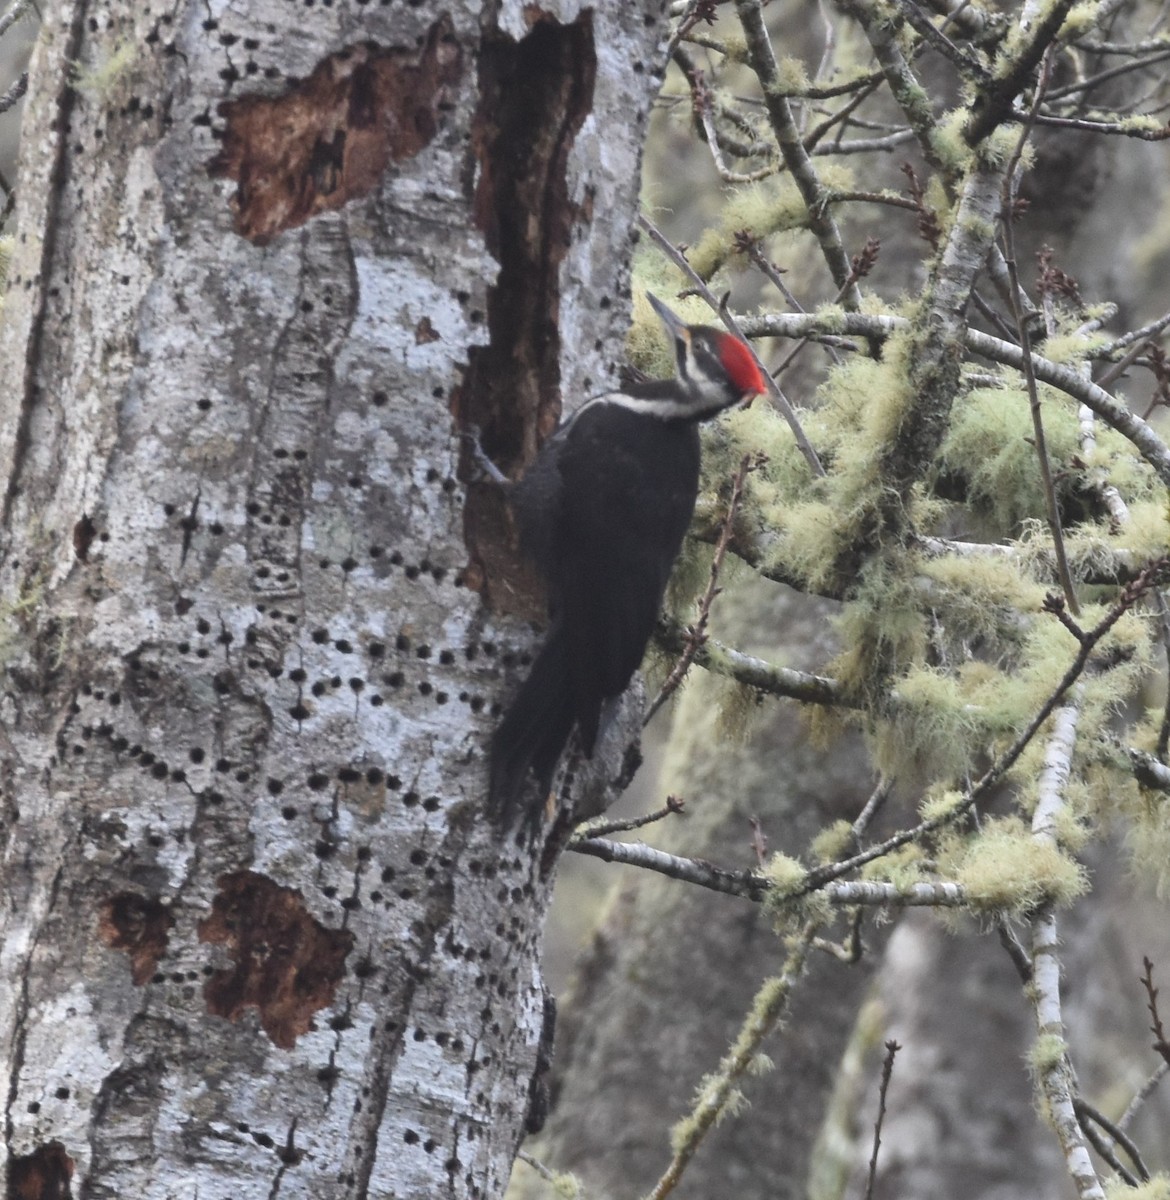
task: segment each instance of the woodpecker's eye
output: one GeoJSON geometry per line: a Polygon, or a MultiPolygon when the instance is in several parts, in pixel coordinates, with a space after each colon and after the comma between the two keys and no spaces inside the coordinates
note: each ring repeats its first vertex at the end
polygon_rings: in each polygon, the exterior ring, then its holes
{"type": "Polygon", "coordinates": [[[725,373],[721,361],[704,339],[694,339],[692,349],[694,359],[699,375],[703,378],[714,380],[720,379],[725,373]]]}

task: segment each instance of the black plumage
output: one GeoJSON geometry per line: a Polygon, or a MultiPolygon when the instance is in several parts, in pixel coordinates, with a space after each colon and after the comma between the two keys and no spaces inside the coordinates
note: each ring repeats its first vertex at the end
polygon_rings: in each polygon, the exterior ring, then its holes
{"type": "Polygon", "coordinates": [[[708,327],[687,327],[652,299],[675,339],[680,373],[676,380],[647,382],[589,401],[548,439],[521,481],[510,488],[523,549],[541,571],[548,585],[550,625],[544,644],[493,738],[489,805],[498,822],[510,827],[521,814],[529,772],[538,783],[524,816],[536,824],[561,755],[575,727],[583,754],[592,755],[605,702],[622,694],[640,664],[695,505],[700,471],[699,421],[764,388],[755,360],[739,340],[708,327]]]}

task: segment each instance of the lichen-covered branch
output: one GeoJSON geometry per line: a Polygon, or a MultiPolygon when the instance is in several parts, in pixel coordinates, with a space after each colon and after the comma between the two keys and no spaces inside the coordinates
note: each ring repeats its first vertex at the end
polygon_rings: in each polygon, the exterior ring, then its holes
{"type": "MultiPolygon", "coordinates": [[[[1170,485],[1170,449],[1150,425],[1097,383],[1085,378],[1074,368],[1033,353],[1030,359],[1037,379],[1054,387],[1087,406],[1108,425],[1131,441],[1164,482],[1170,485]]],[[[774,314],[741,318],[739,324],[746,336],[815,337],[819,335],[867,337],[885,337],[910,327],[909,319],[900,316],[850,313],[821,314],[813,312],[774,314]]],[[[1023,369],[1023,352],[1018,346],[975,329],[967,328],[962,333],[963,345],[971,352],[1016,369],[1023,369]]]]}
{"type": "MultiPolygon", "coordinates": [[[[1075,1110],[1073,1074],[1068,1054],[1061,1004],[1058,924],[1054,904],[1043,903],[1031,920],[1032,995],[1036,1018],[1038,1041],[1034,1056],[1035,1072],[1065,1156],[1067,1170],[1081,1200],[1104,1200],[1104,1192],[1096,1175],[1075,1110]]],[[[1081,707],[1075,699],[1057,711],[1047,747],[1039,788],[1039,798],[1032,821],[1032,835],[1037,844],[1054,848],[1058,847],[1057,826],[1064,803],[1063,793],[1069,778],[1081,707]]]]}
{"type": "Polygon", "coordinates": [[[793,940],[780,974],[765,981],[758,993],[736,1040],[715,1072],[702,1082],[692,1112],[673,1130],[673,1158],[646,1200],[662,1200],[673,1191],[708,1132],[734,1103],[737,1082],[746,1075],[759,1055],[762,1044],[783,1018],[789,1007],[792,991],[803,972],[808,953],[817,934],[819,921],[807,921],[793,940]]]}
{"type": "MultiPolygon", "coordinates": [[[[815,704],[852,704],[836,680],[811,673],[783,667],[737,650],[719,641],[707,638],[694,649],[693,661],[705,669],[735,680],[744,685],[775,695],[815,704]]],[[[681,654],[687,645],[687,633],[676,619],[665,618],[659,624],[656,636],[665,649],[681,654]]]]}
{"type": "Polygon", "coordinates": [[[806,149],[790,106],[780,87],[778,66],[758,0],[736,0],[736,8],[747,42],[749,61],[761,84],[764,100],[781,153],[804,199],[808,211],[809,225],[817,239],[835,285],[844,292],[843,300],[848,309],[859,308],[861,297],[856,283],[850,283],[851,272],[849,258],[844,248],[839,229],[829,209],[829,196],[819,178],[806,149]]]}
{"type": "MultiPolygon", "coordinates": [[[[687,883],[760,903],[771,897],[771,903],[784,904],[784,894],[774,895],[777,886],[767,875],[752,871],[732,871],[701,861],[671,854],[640,842],[619,842],[594,835],[571,839],[568,848],[572,851],[609,862],[638,867],[687,883]]],[[[903,885],[882,881],[837,881],[825,883],[813,889],[798,887],[792,895],[808,895],[811,890],[834,906],[911,907],[961,907],[968,903],[967,891],[961,884],[947,880],[921,881],[903,885]]]]}

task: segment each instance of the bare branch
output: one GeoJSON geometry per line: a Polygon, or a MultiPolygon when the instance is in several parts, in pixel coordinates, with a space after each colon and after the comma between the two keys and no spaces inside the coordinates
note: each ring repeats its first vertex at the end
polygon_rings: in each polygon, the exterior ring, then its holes
{"type": "Polygon", "coordinates": [[[881,1132],[886,1112],[886,1100],[896,1054],[901,1048],[897,1042],[891,1039],[885,1042],[886,1053],[884,1057],[879,1088],[879,1110],[875,1122],[873,1142],[865,1194],[865,1200],[872,1200],[877,1168],[878,1157],[881,1141],[881,1132]]]}
{"type": "Polygon", "coordinates": [[[1099,1154],[1132,1186],[1150,1179],[1150,1173],[1137,1146],[1118,1124],[1111,1121],[1098,1110],[1079,1096],[1073,1103],[1083,1131],[1099,1154]],[[1111,1143],[1096,1133],[1095,1126],[1099,1126],[1114,1141],[1119,1145],[1131,1159],[1137,1174],[1131,1173],[1114,1155],[1111,1143]]]}
{"type": "Polygon", "coordinates": [[[7,112],[26,94],[28,82],[28,73],[24,72],[0,99],[0,114],[7,112]]]}
{"type": "Polygon", "coordinates": [[[621,820],[609,820],[599,819],[587,822],[577,827],[575,831],[575,837],[583,839],[607,837],[613,833],[630,831],[648,826],[669,816],[682,814],[685,809],[685,802],[677,796],[668,795],[665,804],[660,808],[640,817],[621,820]]]}
{"type": "MultiPolygon", "coordinates": [[[[1077,1114],[1061,1006],[1059,944],[1055,906],[1048,901],[1040,906],[1032,918],[1032,978],[1029,993],[1034,1007],[1038,1035],[1043,1051],[1036,1074],[1065,1157],[1066,1167],[1081,1200],[1104,1200],[1104,1193],[1093,1166],[1077,1114]]],[[[1059,710],[1045,754],[1045,762],[1039,783],[1039,796],[1032,822],[1032,837],[1038,844],[1055,847],[1057,822],[1064,805],[1064,791],[1069,777],[1080,712],[1079,698],[1059,710]]]]}

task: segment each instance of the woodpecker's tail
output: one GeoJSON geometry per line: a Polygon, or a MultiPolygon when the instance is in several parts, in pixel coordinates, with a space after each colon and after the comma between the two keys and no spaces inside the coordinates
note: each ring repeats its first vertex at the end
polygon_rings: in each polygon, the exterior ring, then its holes
{"type": "Polygon", "coordinates": [[[492,742],[489,805],[493,817],[503,829],[513,826],[522,812],[531,827],[537,824],[558,762],[572,732],[575,720],[570,687],[566,639],[558,621],[552,627],[526,679],[497,729],[492,742]],[[526,791],[530,771],[534,774],[540,790],[526,791]],[[522,808],[530,794],[531,800],[526,811],[522,808]]]}

